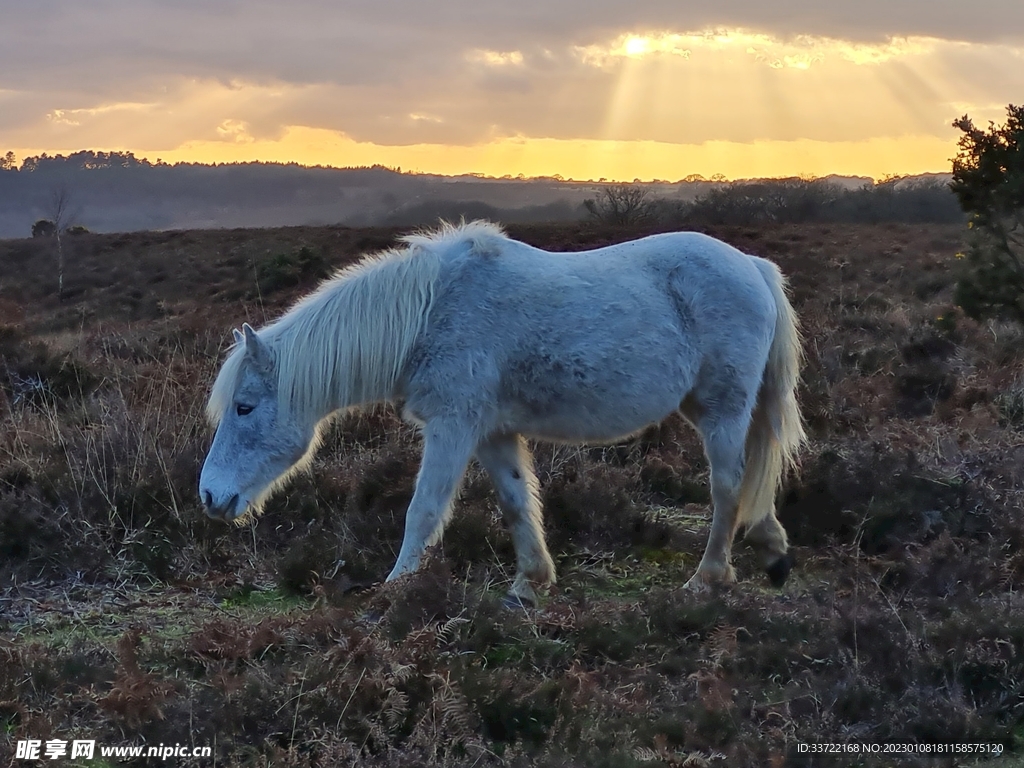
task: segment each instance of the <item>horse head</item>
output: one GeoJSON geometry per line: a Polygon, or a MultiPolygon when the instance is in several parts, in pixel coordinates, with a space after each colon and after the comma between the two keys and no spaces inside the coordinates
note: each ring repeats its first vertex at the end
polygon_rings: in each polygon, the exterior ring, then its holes
{"type": "Polygon", "coordinates": [[[224,364],[213,388],[208,415],[217,427],[213,442],[200,476],[199,493],[202,504],[210,517],[227,521],[237,520],[249,512],[259,513],[263,503],[275,487],[296,471],[313,452],[315,425],[303,425],[281,405],[278,395],[278,380],[274,355],[270,347],[247,323],[241,331],[235,330],[236,347],[224,364]]]}

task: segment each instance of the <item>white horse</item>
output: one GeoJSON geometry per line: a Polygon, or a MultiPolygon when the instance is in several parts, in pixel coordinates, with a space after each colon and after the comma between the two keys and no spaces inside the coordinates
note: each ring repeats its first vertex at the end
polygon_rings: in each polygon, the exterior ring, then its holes
{"type": "Polygon", "coordinates": [[[337,274],[259,333],[245,324],[213,385],[206,411],[216,433],[200,479],[200,498],[209,516],[230,521],[260,510],[267,497],[295,472],[309,464],[327,422],[343,409],[383,401],[404,401],[404,416],[423,428],[423,461],[407,514],[403,544],[388,581],[417,569],[426,548],[440,539],[467,464],[474,456],[491,477],[516,550],[517,570],[509,596],[528,604],[556,578],[544,537],[538,483],[525,437],[564,442],[617,442],[679,410],[701,434],[710,466],[714,510],[708,545],[688,588],[736,580],[730,560],[734,534],[743,525],[773,583],[782,584],[791,567],[786,535],[774,512],[775,491],[805,438],[795,394],[801,357],[799,333],[780,270],[772,263],[699,233],[670,233],[585,252],[550,253],[508,238],[498,226],[479,221],[403,238],[404,247],[379,254],[337,274]]]}

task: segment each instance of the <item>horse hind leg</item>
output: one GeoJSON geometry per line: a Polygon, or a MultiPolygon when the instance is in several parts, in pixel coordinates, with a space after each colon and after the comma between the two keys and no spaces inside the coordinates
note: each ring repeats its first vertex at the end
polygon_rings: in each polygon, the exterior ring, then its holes
{"type": "Polygon", "coordinates": [[[697,418],[697,427],[702,436],[711,471],[711,491],[713,506],[713,518],[707,546],[696,572],[684,587],[697,592],[713,584],[734,582],[736,578],[731,561],[731,548],[739,522],[740,493],[745,469],[745,440],[751,414],[747,409],[743,414],[728,418],[713,418],[706,413],[697,418]]]}
{"type": "Polygon", "coordinates": [[[785,583],[794,564],[793,558],[788,552],[788,540],[785,530],[779,521],[773,509],[769,514],[749,528],[744,539],[753,546],[773,586],[780,587],[785,583]]]}
{"type": "Polygon", "coordinates": [[[782,444],[765,405],[762,401],[754,411],[747,439],[747,464],[741,503],[742,522],[747,528],[745,539],[755,551],[773,586],[783,586],[795,562],[788,551],[788,537],[775,512],[777,488],[787,462],[782,444]]]}
{"type": "Polygon", "coordinates": [[[555,568],[544,539],[542,513],[537,479],[532,466],[532,459],[523,439],[517,434],[490,436],[477,447],[476,456],[490,477],[496,490],[499,506],[512,537],[517,561],[516,575],[509,591],[511,604],[537,605],[537,589],[544,589],[555,582],[555,568]]]}
{"type": "Polygon", "coordinates": [[[754,549],[773,586],[782,587],[791,572],[794,562],[788,551],[787,535],[775,513],[775,492],[784,461],[780,447],[764,411],[739,409],[740,415],[714,421],[691,400],[684,402],[681,410],[697,427],[703,438],[710,466],[714,515],[707,549],[696,574],[686,585],[692,589],[700,589],[711,583],[735,581],[735,576],[730,561],[731,547],[736,531],[741,525],[746,527],[745,539],[754,549]]]}

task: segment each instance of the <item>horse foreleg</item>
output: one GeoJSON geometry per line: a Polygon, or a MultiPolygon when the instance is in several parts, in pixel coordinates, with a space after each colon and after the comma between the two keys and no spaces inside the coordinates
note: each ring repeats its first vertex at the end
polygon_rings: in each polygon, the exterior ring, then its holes
{"type": "Polygon", "coordinates": [[[516,575],[508,595],[521,602],[536,605],[537,599],[535,587],[543,589],[555,582],[555,568],[544,539],[541,502],[539,497],[538,482],[532,466],[532,458],[522,438],[517,434],[490,436],[478,446],[476,452],[477,459],[487,472],[495,487],[500,508],[511,534],[517,561],[516,575]]]}
{"type": "Polygon", "coordinates": [[[440,539],[446,524],[451,515],[453,500],[473,450],[475,441],[463,424],[449,422],[427,423],[424,429],[424,446],[422,462],[413,497],[407,512],[403,543],[395,565],[386,580],[391,581],[418,568],[425,550],[440,539]]]}

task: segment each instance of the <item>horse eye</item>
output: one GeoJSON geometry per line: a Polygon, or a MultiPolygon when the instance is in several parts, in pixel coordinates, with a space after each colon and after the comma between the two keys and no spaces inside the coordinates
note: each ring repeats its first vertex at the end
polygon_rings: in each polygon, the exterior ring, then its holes
{"type": "Polygon", "coordinates": [[[249,414],[254,410],[253,406],[243,405],[240,404],[236,406],[236,412],[238,416],[245,416],[249,414]]]}

